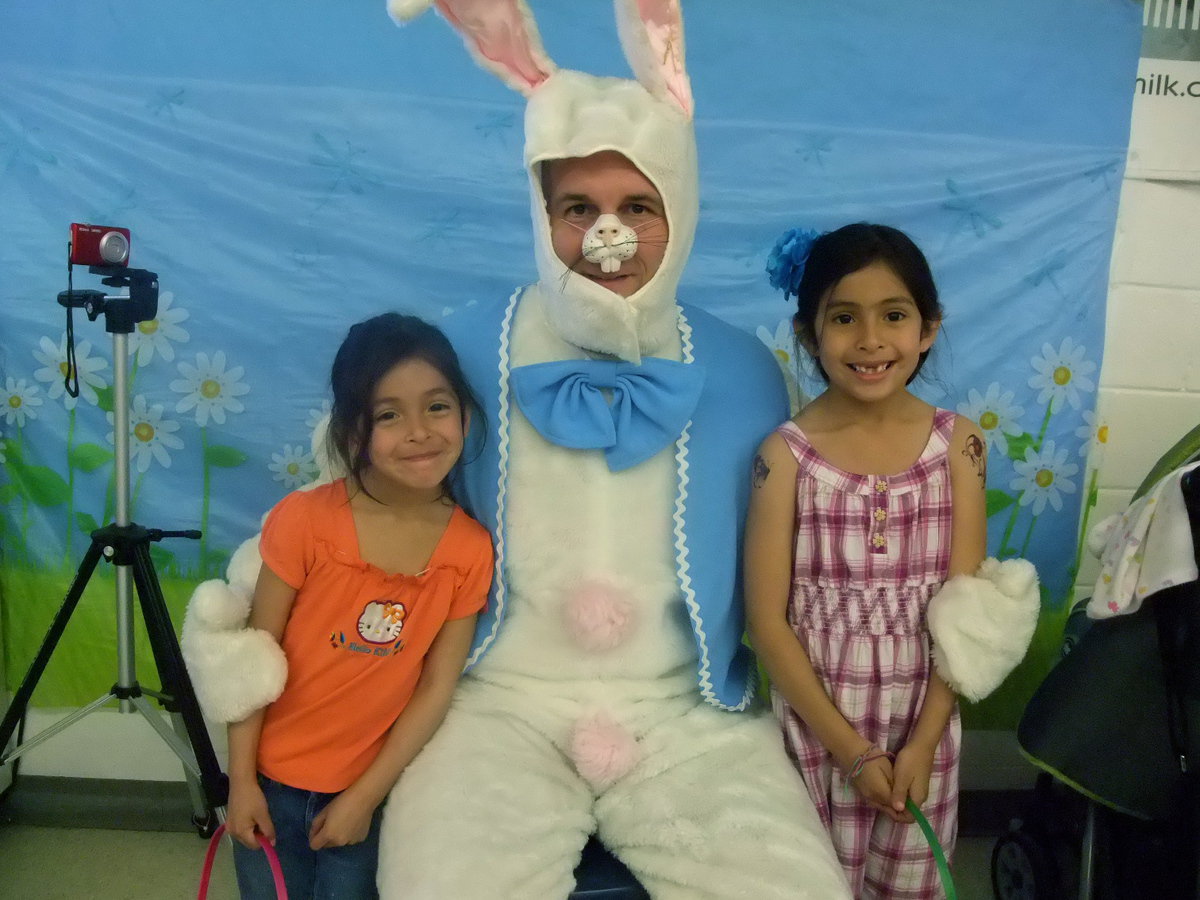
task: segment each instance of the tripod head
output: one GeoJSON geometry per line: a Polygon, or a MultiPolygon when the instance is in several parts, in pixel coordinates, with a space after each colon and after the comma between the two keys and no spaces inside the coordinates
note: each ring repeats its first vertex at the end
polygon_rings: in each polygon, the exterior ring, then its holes
{"type": "Polygon", "coordinates": [[[80,308],[85,311],[90,321],[95,321],[101,314],[105,315],[106,332],[129,334],[139,322],[155,319],[157,312],[159,287],[157,274],[148,270],[128,268],[123,266],[89,266],[89,272],[103,276],[102,283],[111,287],[127,289],[127,293],[111,295],[95,290],[69,290],[58,293],[57,302],[68,309],[80,308]]]}

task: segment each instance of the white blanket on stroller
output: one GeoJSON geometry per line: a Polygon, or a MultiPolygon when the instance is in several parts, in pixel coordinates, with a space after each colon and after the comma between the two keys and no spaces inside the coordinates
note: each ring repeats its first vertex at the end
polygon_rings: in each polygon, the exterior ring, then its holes
{"type": "Polygon", "coordinates": [[[1107,532],[1101,556],[1101,569],[1087,611],[1089,618],[1100,619],[1136,612],[1147,597],[1166,588],[1197,579],[1198,573],[1189,518],[1181,487],[1182,477],[1200,464],[1193,463],[1176,470],[1162,479],[1145,495],[1134,502],[1122,513],[1104,520],[1096,526],[1093,536],[1107,532]]]}

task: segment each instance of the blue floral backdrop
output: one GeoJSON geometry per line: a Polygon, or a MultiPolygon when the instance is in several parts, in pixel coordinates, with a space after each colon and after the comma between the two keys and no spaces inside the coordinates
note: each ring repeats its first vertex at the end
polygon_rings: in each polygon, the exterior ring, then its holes
{"type": "MultiPolygon", "coordinates": [[[[0,202],[7,228],[0,250],[0,611],[10,686],[15,686],[36,648],[94,528],[114,511],[112,345],[102,326],[76,314],[78,401],[64,392],[64,313],[54,298],[64,287],[68,222],[129,226],[133,264],[159,272],[162,292],[157,316],[130,335],[133,516],[148,527],[203,529],[203,541],[156,544],[155,560],[176,619],[194,583],[217,572],[270,505],[313,472],[308,433],[326,405],[327,366],[347,326],[378,311],[400,307],[436,320],[451,310],[504,294],[533,275],[526,183],[520,166],[522,101],[470,62],[457,36],[431,13],[400,30],[385,16],[383,0],[178,4],[133,0],[67,0],[54,4],[7,4],[0,84],[0,202]]],[[[689,66],[696,98],[702,181],[701,223],[681,294],[760,337],[777,352],[797,401],[820,388],[792,345],[785,301],[768,286],[764,268],[771,243],[788,226],[824,229],[866,218],[909,230],[931,259],[949,313],[921,393],[977,420],[988,437],[990,541],[994,554],[1031,556],[1043,576],[1045,613],[1032,659],[995,701],[968,714],[973,725],[1007,727],[1056,652],[1076,561],[1079,514],[1092,486],[1086,452],[1104,432],[1092,413],[1103,341],[1107,274],[1140,38],[1141,7],[1129,0],[1007,0],[1003,3],[932,4],[918,0],[816,2],[685,0],[689,66]]],[[[110,573],[100,573],[34,701],[58,706],[88,701],[112,682],[113,640],[110,573]]],[[[533,1],[547,49],[561,66],[625,76],[608,0],[533,1]]],[[[75,287],[100,287],[81,273],[75,287]]]]}

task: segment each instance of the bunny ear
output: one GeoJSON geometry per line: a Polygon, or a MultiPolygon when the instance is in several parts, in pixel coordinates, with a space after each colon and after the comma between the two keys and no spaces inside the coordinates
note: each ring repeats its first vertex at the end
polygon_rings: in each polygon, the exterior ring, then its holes
{"type": "Polygon", "coordinates": [[[655,96],[674,101],[690,120],[693,114],[693,100],[689,80],[685,69],[683,24],[679,0],[614,0],[619,36],[626,56],[639,82],[655,96]]]}
{"type": "Polygon", "coordinates": [[[421,15],[430,5],[435,5],[444,18],[458,31],[478,64],[498,77],[509,86],[527,97],[557,69],[545,52],[533,16],[524,0],[388,0],[388,13],[400,23],[421,15]]]}

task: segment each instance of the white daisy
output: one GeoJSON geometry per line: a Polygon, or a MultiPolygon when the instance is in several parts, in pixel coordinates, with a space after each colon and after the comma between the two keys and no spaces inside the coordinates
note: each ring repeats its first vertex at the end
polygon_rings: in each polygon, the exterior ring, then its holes
{"type": "Polygon", "coordinates": [[[319,406],[308,411],[305,422],[305,426],[311,434],[330,414],[332,405],[330,400],[326,399],[321,402],[319,406]]]}
{"type": "Polygon", "coordinates": [[[159,297],[156,317],[138,323],[130,335],[128,343],[130,356],[136,354],[136,362],[139,367],[144,367],[151,361],[156,353],[166,362],[173,361],[175,353],[172,343],[184,343],[190,340],[190,334],[178,324],[189,318],[189,313],[183,308],[172,308],[174,297],[173,292],[163,292],[159,297]]]}
{"type": "Polygon", "coordinates": [[[1002,391],[998,382],[992,382],[982,396],[974,387],[968,391],[967,402],[958,404],[957,411],[978,424],[990,448],[995,446],[1001,454],[1008,454],[1008,444],[1007,435],[1020,435],[1024,430],[1017,421],[1024,412],[1023,408],[1013,403],[1014,391],[1002,391]]]}
{"type": "Polygon", "coordinates": [[[287,488],[297,488],[316,477],[317,470],[313,455],[299,446],[285,445],[282,454],[271,453],[272,462],[267,467],[274,473],[274,480],[282,482],[287,488]]]}
{"type": "Polygon", "coordinates": [[[1098,417],[1095,411],[1086,410],[1082,413],[1085,424],[1075,429],[1075,434],[1082,442],[1079,448],[1079,455],[1086,458],[1093,450],[1098,452],[1103,451],[1108,441],[1109,425],[1098,417]]]}
{"type": "Polygon", "coordinates": [[[32,420],[37,418],[36,407],[42,405],[43,399],[37,396],[40,390],[36,385],[28,383],[25,378],[17,379],[7,376],[4,391],[0,395],[0,413],[8,424],[16,424],[18,428],[23,427],[27,418],[32,420]]]}
{"type": "MultiPolygon", "coordinates": [[[[136,464],[137,471],[142,474],[148,470],[152,458],[165,468],[169,468],[172,462],[166,448],[177,450],[184,446],[183,441],[174,433],[180,429],[179,422],[163,419],[163,404],[148,406],[144,395],[137,395],[132,402],[130,410],[130,462],[136,464]]],[[[107,436],[109,443],[115,443],[115,432],[110,431],[107,436]]],[[[106,414],[110,426],[114,425],[114,414],[110,412],[106,414]]]]}
{"type": "Polygon", "coordinates": [[[779,322],[773,334],[764,326],[759,326],[756,330],[756,336],[769,348],[776,359],[784,378],[794,412],[806,404],[813,394],[817,393],[820,389],[812,359],[809,355],[797,346],[791,318],[785,318],[779,322]]]}
{"type": "Polygon", "coordinates": [[[1086,349],[1081,345],[1077,346],[1070,336],[1064,338],[1057,351],[1049,343],[1043,344],[1042,355],[1031,360],[1032,367],[1039,373],[1028,380],[1029,386],[1039,390],[1038,403],[1050,402],[1050,412],[1057,412],[1065,399],[1075,410],[1081,407],[1080,391],[1095,391],[1096,385],[1090,376],[1096,369],[1096,363],[1084,359],[1086,349]]]}
{"type": "Polygon", "coordinates": [[[1020,492],[1020,505],[1025,506],[1032,504],[1034,516],[1040,515],[1048,502],[1055,511],[1060,511],[1063,505],[1061,494],[1074,494],[1077,486],[1069,479],[1079,471],[1079,466],[1071,462],[1067,462],[1068,452],[1067,448],[1057,449],[1054,440],[1046,441],[1042,450],[1038,451],[1031,447],[1025,451],[1025,460],[1013,462],[1017,476],[1010,483],[1010,489],[1020,492]]]}
{"type": "MultiPolygon", "coordinates": [[[[33,355],[43,365],[33,373],[36,380],[47,383],[46,396],[53,401],[61,396],[66,410],[74,409],[79,398],[71,396],[65,389],[65,382],[69,369],[67,354],[67,338],[65,333],[57,346],[47,337],[43,336],[39,342],[40,349],[33,350],[33,355]]],[[[96,373],[108,367],[107,359],[91,356],[92,344],[87,340],[75,343],[75,363],[78,380],[79,397],[96,406],[99,401],[97,390],[106,387],[106,381],[96,373]]]]}
{"type": "Polygon", "coordinates": [[[225,424],[226,412],[241,413],[245,407],[236,398],[249,392],[250,387],[240,381],[244,371],[243,367],[237,366],[226,371],[226,359],[223,351],[216,351],[210,359],[206,353],[197,353],[195,366],[184,361],[178,364],[178,369],[183,378],[174,380],[170,384],[171,390],[185,395],[176,406],[176,412],[185,413],[194,409],[197,424],[204,428],[210,417],[216,424],[225,424]]]}

